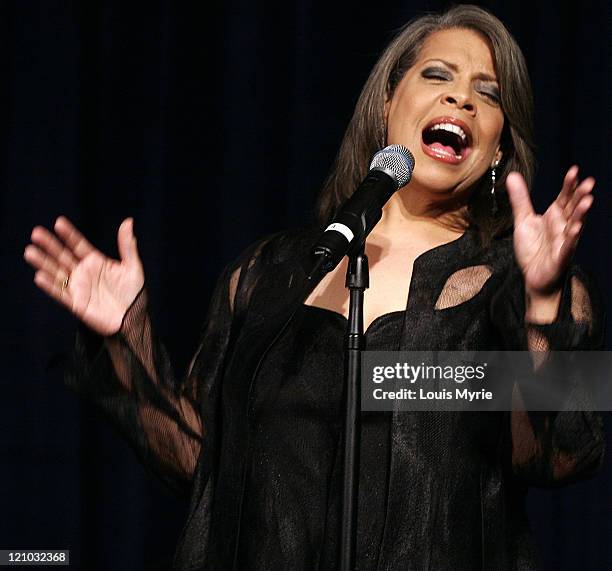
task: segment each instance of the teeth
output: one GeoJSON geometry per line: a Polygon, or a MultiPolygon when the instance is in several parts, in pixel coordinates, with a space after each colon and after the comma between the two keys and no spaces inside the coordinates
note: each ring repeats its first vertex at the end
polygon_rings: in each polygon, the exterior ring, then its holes
{"type": "Polygon", "coordinates": [[[439,155],[444,155],[450,157],[454,156],[455,160],[456,159],[461,161],[462,155],[453,155],[453,154],[443,150],[439,148],[434,148],[434,152],[439,155]]]}
{"type": "Polygon", "coordinates": [[[443,130],[457,134],[461,139],[463,143],[467,143],[467,138],[466,134],[460,126],[449,123],[439,123],[434,125],[429,129],[434,130],[443,130]]]}

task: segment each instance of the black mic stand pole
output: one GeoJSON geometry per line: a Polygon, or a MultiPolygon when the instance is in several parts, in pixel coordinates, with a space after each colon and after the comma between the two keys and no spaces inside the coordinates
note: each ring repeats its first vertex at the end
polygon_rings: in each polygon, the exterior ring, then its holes
{"type": "Polygon", "coordinates": [[[354,571],[355,565],[358,500],[360,424],[360,396],[361,352],[364,340],[363,321],[363,308],[364,292],[369,286],[369,277],[368,262],[363,243],[356,253],[350,255],[346,278],[346,285],[350,293],[349,315],[345,340],[345,373],[346,403],[344,433],[344,471],[342,501],[341,533],[339,567],[339,571],[354,571]]]}

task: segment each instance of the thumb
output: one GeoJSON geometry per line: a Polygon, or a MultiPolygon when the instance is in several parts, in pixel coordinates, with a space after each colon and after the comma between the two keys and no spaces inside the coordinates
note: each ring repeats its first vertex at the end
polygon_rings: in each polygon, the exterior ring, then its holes
{"type": "Polygon", "coordinates": [[[119,227],[117,238],[119,254],[122,262],[129,264],[132,264],[140,261],[137,248],[136,241],[133,230],[133,218],[130,217],[125,219],[119,227]]]}
{"type": "Polygon", "coordinates": [[[506,179],[506,186],[510,202],[514,217],[515,226],[519,224],[530,215],[535,214],[529,194],[527,185],[523,177],[520,173],[514,171],[509,173],[506,179]]]}

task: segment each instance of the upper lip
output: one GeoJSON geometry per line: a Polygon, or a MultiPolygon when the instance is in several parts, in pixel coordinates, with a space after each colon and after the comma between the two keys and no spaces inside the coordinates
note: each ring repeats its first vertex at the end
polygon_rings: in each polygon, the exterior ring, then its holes
{"type": "Polygon", "coordinates": [[[452,116],[441,116],[435,118],[428,122],[423,131],[424,131],[432,127],[433,125],[443,123],[448,123],[456,125],[462,128],[466,135],[467,139],[467,143],[471,148],[473,139],[472,133],[470,127],[462,120],[452,116]]]}

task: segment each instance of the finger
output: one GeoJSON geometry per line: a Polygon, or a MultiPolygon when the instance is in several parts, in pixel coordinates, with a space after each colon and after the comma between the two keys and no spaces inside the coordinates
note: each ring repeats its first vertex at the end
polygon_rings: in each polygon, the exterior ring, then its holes
{"type": "Polygon", "coordinates": [[[519,224],[526,218],[531,215],[535,214],[526,183],[522,175],[517,172],[510,172],[506,179],[506,185],[514,217],[515,226],[519,224]]]}
{"type": "Polygon", "coordinates": [[[589,209],[590,209],[594,201],[594,197],[590,194],[584,195],[573,211],[571,216],[566,225],[567,229],[570,229],[575,223],[579,223],[583,224],[589,209]]]}
{"type": "Polygon", "coordinates": [[[56,280],[49,274],[42,270],[40,270],[35,273],[34,280],[35,284],[48,295],[72,311],[72,298],[69,290],[69,286],[65,288],[62,288],[62,284],[56,280]]]}
{"type": "Polygon", "coordinates": [[[588,177],[577,186],[563,211],[565,218],[570,219],[574,210],[579,202],[586,196],[591,193],[595,185],[596,180],[592,177],[588,177]]]}
{"type": "Polygon", "coordinates": [[[563,240],[566,230],[568,227],[568,223],[567,219],[563,216],[562,212],[556,209],[549,208],[545,214],[545,218],[547,222],[548,227],[550,230],[550,236],[558,239],[563,240]]]}
{"type": "Polygon", "coordinates": [[[137,248],[136,239],[133,232],[133,218],[126,218],[119,227],[117,238],[119,254],[120,254],[121,261],[130,264],[140,261],[137,248]]]}
{"type": "Polygon", "coordinates": [[[583,226],[583,222],[575,222],[569,226],[569,230],[567,231],[565,239],[562,244],[559,251],[559,263],[562,267],[566,265],[576,249],[583,226]]]}
{"type": "Polygon", "coordinates": [[[56,221],[54,228],[56,232],[77,259],[80,260],[96,249],[93,246],[78,230],[65,216],[60,216],[56,221]]]}
{"type": "Polygon", "coordinates": [[[41,226],[36,226],[32,231],[31,238],[32,242],[38,246],[46,255],[53,259],[56,264],[65,269],[66,272],[70,273],[78,263],[78,261],[71,251],[63,244],[50,232],[45,228],[41,226]]]}
{"type": "Polygon", "coordinates": [[[561,190],[556,200],[562,211],[569,201],[573,192],[577,186],[579,166],[573,165],[567,172],[564,178],[561,190]]]}
{"type": "Polygon", "coordinates": [[[69,276],[71,272],[57,263],[57,261],[43,250],[33,245],[28,245],[24,252],[24,258],[31,266],[37,270],[41,270],[57,278],[60,282],[64,279],[69,276]]]}

